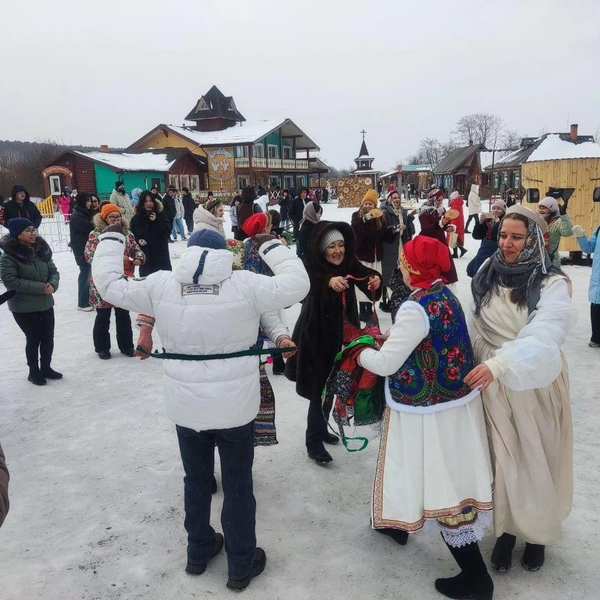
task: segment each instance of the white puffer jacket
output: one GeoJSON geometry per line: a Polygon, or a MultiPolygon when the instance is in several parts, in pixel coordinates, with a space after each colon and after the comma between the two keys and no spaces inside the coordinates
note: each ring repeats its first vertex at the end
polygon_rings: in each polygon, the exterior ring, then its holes
{"type": "Polygon", "coordinates": [[[194,228],[194,232],[204,229],[215,231],[225,237],[224,227],[223,225],[224,219],[217,217],[205,209],[201,206],[198,206],[195,210],[193,214],[194,228]]]}
{"type": "MultiPolygon", "coordinates": [[[[162,347],[166,352],[190,355],[204,355],[230,353],[249,349],[256,341],[261,314],[289,306],[303,299],[309,291],[309,279],[302,262],[290,249],[273,240],[264,243],[258,252],[274,274],[273,278],[243,270],[232,271],[233,255],[230,251],[192,247],[184,252],[174,272],[159,271],[142,280],[123,278],[123,236],[114,232],[101,235],[92,266],[93,280],[103,299],[118,307],[153,316],[162,347]]],[[[231,428],[247,424],[257,416],[260,402],[259,377],[259,356],[204,361],[162,360],[164,371],[164,391],[167,415],[177,424],[197,431],[231,428]]]]}

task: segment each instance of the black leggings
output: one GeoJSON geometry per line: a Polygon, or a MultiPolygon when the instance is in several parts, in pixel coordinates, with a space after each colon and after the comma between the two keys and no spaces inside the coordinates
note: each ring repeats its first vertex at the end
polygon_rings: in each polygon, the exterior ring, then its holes
{"type": "Polygon", "coordinates": [[[54,345],[54,334],[55,320],[53,307],[44,311],[24,313],[12,313],[16,322],[26,336],[26,357],[28,366],[32,369],[36,369],[40,367],[47,370],[51,364],[54,345]],[[39,352],[40,365],[38,365],[38,354],[39,352]]]}
{"type": "Polygon", "coordinates": [[[475,224],[477,224],[478,220],[478,215],[476,214],[470,214],[468,218],[465,226],[465,230],[468,230],[471,220],[475,220],[475,224]]]}

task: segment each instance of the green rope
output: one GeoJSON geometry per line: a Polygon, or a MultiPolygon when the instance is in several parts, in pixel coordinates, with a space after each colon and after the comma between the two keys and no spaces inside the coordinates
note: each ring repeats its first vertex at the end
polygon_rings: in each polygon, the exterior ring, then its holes
{"type": "Polygon", "coordinates": [[[296,347],[262,349],[252,348],[247,350],[221,354],[205,355],[192,355],[172,353],[163,352],[159,354],[158,350],[153,353],[149,353],[139,346],[135,349],[141,353],[157,359],[179,360],[198,361],[203,361],[234,358],[248,356],[275,355],[295,351],[296,347]]]}

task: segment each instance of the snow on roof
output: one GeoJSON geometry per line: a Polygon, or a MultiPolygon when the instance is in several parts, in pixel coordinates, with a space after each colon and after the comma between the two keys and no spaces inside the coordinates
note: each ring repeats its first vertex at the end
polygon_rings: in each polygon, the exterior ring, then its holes
{"type": "Polygon", "coordinates": [[[362,155],[356,158],[358,159],[355,160],[361,159],[365,159],[374,160],[374,158],[367,155],[362,155]]]}
{"type": "Polygon", "coordinates": [[[600,145],[594,142],[584,142],[576,144],[572,142],[563,140],[556,134],[547,135],[547,137],[529,157],[526,162],[567,159],[588,158],[600,158],[600,145]]]}
{"type": "Polygon", "coordinates": [[[251,122],[247,121],[242,125],[235,126],[219,131],[206,132],[198,131],[184,127],[179,126],[169,125],[169,128],[181,135],[196,142],[199,146],[210,145],[231,145],[252,143],[259,140],[285,123],[285,121],[269,120],[251,122]]]}
{"type": "Polygon", "coordinates": [[[77,151],[76,154],[107,165],[122,171],[145,171],[168,172],[175,160],[170,160],[166,154],[152,152],[135,154],[123,153],[109,153],[97,151],[87,152],[81,152],[77,151]]]}

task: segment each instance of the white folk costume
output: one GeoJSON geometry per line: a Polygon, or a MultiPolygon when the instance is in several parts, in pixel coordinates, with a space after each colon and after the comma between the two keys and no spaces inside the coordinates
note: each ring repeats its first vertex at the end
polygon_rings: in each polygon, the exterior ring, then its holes
{"type": "Polygon", "coordinates": [[[422,528],[427,519],[437,519],[444,539],[463,571],[457,578],[436,581],[437,590],[453,598],[462,584],[471,592],[483,593],[485,598],[491,598],[493,587],[477,545],[484,533],[484,512],[492,510],[492,473],[480,393],[462,381],[475,365],[465,318],[458,300],[439,278],[441,272],[448,270],[450,261],[447,245],[426,236],[418,236],[405,245],[401,259],[404,266],[411,274],[411,288],[418,288],[401,304],[388,338],[379,351],[367,349],[360,354],[360,364],[373,373],[386,377],[386,400],[372,501],[372,526],[376,529],[394,529],[412,533],[422,528]]]}
{"type": "MultiPolygon", "coordinates": [[[[569,390],[568,367],[561,348],[578,315],[570,296],[568,278],[553,266],[544,247],[545,224],[538,214],[519,206],[508,208],[507,214],[518,213],[529,218],[526,245],[515,263],[507,264],[500,249],[484,264],[474,278],[472,288],[475,301],[473,346],[477,362],[487,364],[495,380],[482,394],[495,475],[494,524],[496,536],[508,542],[505,566],[496,548],[491,560],[500,571],[510,567],[510,558],[515,536],[542,549],[533,570],[543,565],[543,546],[558,543],[562,536],[562,523],[571,511],[573,496],[573,442],[569,390]]],[[[524,554],[523,567],[529,567],[524,554]]]]}

